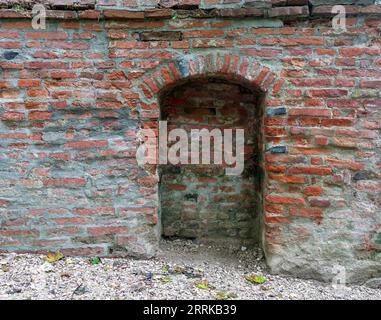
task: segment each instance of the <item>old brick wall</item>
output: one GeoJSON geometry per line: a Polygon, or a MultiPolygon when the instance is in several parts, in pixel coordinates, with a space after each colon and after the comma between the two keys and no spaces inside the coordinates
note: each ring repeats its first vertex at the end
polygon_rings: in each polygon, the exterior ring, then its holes
{"type": "MultiPolygon", "coordinates": [[[[153,255],[159,239],[159,177],[155,167],[139,167],[135,158],[136,149],[141,142],[137,137],[141,128],[156,127],[159,116],[161,92],[189,77],[222,76],[265,94],[263,123],[262,168],[265,174],[262,187],[263,199],[263,225],[262,239],[268,263],[274,272],[290,272],[301,276],[328,279],[332,277],[332,267],[338,264],[347,267],[348,281],[358,281],[381,274],[380,169],[381,88],[380,7],[366,0],[357,5],[352,1],[343,1],[347,6],[347,32],[338,33],[332,28],[329,1],[263,1],[217,4],[215,10],[200,10],[207,2],[178,5],[169,9],[144,9],[133,4],[134,10],[122,10],[123,3],[72,1],[58,7],[51,1],[46,30],[32,30],[28,1],[19,1],[26,9],[14,8],[6,1],[1,1],[0,28],[0,248],[9,251],[49,251],[58,249],[67,254],[122,255],[153,255]]],[[[156,2],[143,7],[156,8],[156,2]]]]}

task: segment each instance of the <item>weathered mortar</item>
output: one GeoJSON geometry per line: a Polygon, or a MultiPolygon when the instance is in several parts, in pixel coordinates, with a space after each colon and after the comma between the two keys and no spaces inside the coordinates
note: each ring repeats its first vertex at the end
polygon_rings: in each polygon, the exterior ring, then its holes
{"type": "Polygon", "coordinates": [[[381,9],[370,1],[344,1],[348,13],[347,32],[337,33],[331,26],[331,8],[326,1],[261,1],[211,4],[207,1],[188,1],[184,11],[184,2],[165,2],[169,9],[155,9],[157,2],[152,1],[124,8],[121,1],[79,1],[69,1],[62,8],[62,1],[51,1],[46,30],[32,30],[30,21],[31,13],[22,9],[27,1],[16,1],[22,5],[13,9],[14,2],[0,1],[0,23],[0,248],[6,251],[61,251],[65,254],[154,256],[160,235],[158,174],[155,166],[139,167],[135,159],[140,128],[157,128],[161,94],[184,80],[217,76],[265,93],[263,124],[263,161],[260,165],[265,174],[263,182],[263,243],[269,265],[274,272],[284,272],[326,280],[332,278],[335,264],[346,267],[348,281],[358,282],[381,274],[380,218],[381,72],[380,43],[381,9]]]}

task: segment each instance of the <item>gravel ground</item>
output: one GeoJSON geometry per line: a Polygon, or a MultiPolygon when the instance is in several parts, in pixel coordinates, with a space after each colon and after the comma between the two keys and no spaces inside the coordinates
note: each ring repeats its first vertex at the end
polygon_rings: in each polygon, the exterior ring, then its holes
{"type": "Polygon", "coordinates": [[[67,257],[55,263],[45,262],[45,256],[26,254],[0,254],[0,299],[195,299],[254,299],[258,300],[275,299],[381,299],[381,289],[373,289],[362,286],[348,286],[342,290],[335,290],[331,285],[311,280],[304,280],[283,276],[269,275],[259,249],[244,250],[235,248],[222,248],[215,246],[198,245],[191,242],[177,241],[163,241],[160,254],[154,259],[149,260],[123,259],[103,259],[97,264],[91,264],[88,258],[79,258],[67,257]],[[244,278],[252,274],[264,276],[268,280],[262,284],[253,284],[244,278]]]}

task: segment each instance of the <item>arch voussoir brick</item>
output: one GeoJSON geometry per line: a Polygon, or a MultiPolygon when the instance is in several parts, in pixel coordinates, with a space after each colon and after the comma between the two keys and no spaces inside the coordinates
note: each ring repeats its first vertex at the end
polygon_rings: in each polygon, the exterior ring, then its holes
{"type": "Polygon", "coordinates": [[[148,100],[157,99],[160,92],[174,85],[180,81],[185,81],[192,78],[214,76],[220,76],[232,80],[240,81],[258,91],[265,93],[270,92],[274,84],[279,82],[278,76],[267,67],[260,64],[253,59],[236,54],[220,52],[215,53],[199,54],[180,57],[173,61],[165,62],[159,66],[157,70],[147,75],[141,80],[142,84],[139,87],[145,99],[148,100]]]}

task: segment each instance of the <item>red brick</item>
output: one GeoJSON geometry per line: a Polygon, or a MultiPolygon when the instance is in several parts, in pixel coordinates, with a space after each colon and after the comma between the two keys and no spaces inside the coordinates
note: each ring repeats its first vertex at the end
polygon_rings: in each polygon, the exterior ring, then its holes
{"type": "Polygon", "coordinates": [[[52,220],[58,225],[76,225],[87,224],[92,222],[92,220],[78,217],[68,217],[64,218],[57,218],[52,220]]]}
{"type": "Polygon", "coordinates": [[[35,80],[29,79],[22,79],[18,81],[18,86],[21,87],[36,87],[40,86],[41,82],[40,80],[36,79],[35,80]]]}
{"type": "Polygon", "coordinates": [[[315,186],[311,186],[303,189],[303,193],[308,196],[318,196],[322,194],[323,193],[323,189],[320,187],[315,186]]]}
{"type": "Polygon", "coordinates": [[[305,202],[304,198],[300,197],[281,196],[279,195],[269,195],[265,197],[265,200],[270,203],[279,204],[297,204],[304,205],[305,203],[305,202]]]}
{"type": "Polygon", "coordinates": [[[145,186],[154,186],[158,184],[158,182],[159,182],[157,177],[146,177],[138,179],[138,183],[145,186]]]}
{"type": "Polygon", "coordinates": [[[7,81],[0,81],[0,89],[7,89],[11,87],[11,84],[7,81]]]}
{"type": "Polygon", "coordinates": [[[143,11],[139,11],[119,10],[110,10],[108,9],[103,12],[105,18],[109,18],[126,19],[144,19],[145,17],[145,15],[143,11]]]}
{"type": "Polygon", "coordinates": [[[310,89],[312,90],[307,90],[307,96],[312,97],[328,97],[326,98],[333,97],[340,97],[347,96],[348,92],[347,90],[341,89],[310,89]]]}
{"type": "Polygon", "coordinates": [[[365,166],[365,164],[347,160],[342,160],[329,158],[325,161],[333,167],[345,168],[353,170],[360,170],[364,168],[365,166]]]}
{"type": "Polygon", "coordinates": [[[324,38],[281,38],[280,41],[280,45],[287,46],[324,46],[325,42],[324,38]]]}
{"type": "Polygon", "coordinates": [[[28,118],[28,119],[32,121],[35,120],[44,121],[42,120],[47,120],[51,119],[52,115],[52,113],[50,112],[39,112],[35,111],[37,112],[30,112],[28,118]]]}
{"type": "Polygon", "coordinates": [[[98,207],[96,208],[78,208],[74,209],[74,213],[76,214],[83,215],[115,215],[115,208],[111,207],[98,207]]]}
{"type": "Polygon", "coordinates": [[[294,173],[312,175],[328,175],[332,174],[332,169],[328,167],[299,167],[295,166],[288,169],[289,174],[290,173],[294,173]]]}
{"type": "Polygon", "coordinates": [[[369,80],[362,80],[360,84],[360,87],[363,88],[380,89],[381,89],[381,80],[367,81],[369,80]]]}
{"type": "Polygon", "coordinates": [[[108,145],[108,141],[106,140],[88,140],[86,141],[75,141],[69,142],[64,145],[65,148],[80,149],[98,148],[107,147],[108,145]]]}
{"type": "Polygon", "coordinates": [[[171,190],[179,191],[183,191],[187,189],[187,186],[179,184],[166,184],[166,188],[167,188],[171,190]]]}
{"type": "Polygon", "coordinates": [[[125,233],[129,231],[129,228],[126,226],[108,226],[106,227],[88,227],[88,233],[91,235],[97,235],[114,234],[118,234],[125,233]]]}
{"type": "Polygon", "coordinates": [[[71,157],[72,156],[68,153],[64,153],[56,152],[58,153],[53,153],[49,155],[49,157],[54,159],[61,160],[69,161],[71,157]]]}
{"type": "Polygon", "coordinates": [[[307,108],[294,108],[290,110],[289,111],[289,115],[292,116],[310,116],[323,117],[327,117],[331,116],[331,112],[329,109],[325,109],[307,108]]]}
{"type": "Polygon", "coordinates": [[[294,183],[300,184],[301,183],[305,183],[305,177],[301,176],[286,175],[282,175],[278,174],[279,175],[273,174],[269,174],[269,179],[271,179],[284,183],[289,183],[293,184],[294,183]]]}
{"type": "Polygon", "coordinates": [[[265,211],[269,213],[283,214],[285,212],[285,208],[283,206],[279,205],[266,205],[265,207],[265,211]]]}
{"type": "Polygon", "coordinates": [[[353,120],[351,119],[341,119],[335,118],[337,119],[324,119],[321,121],[321,125],[326,127],[339,126],[343,126],[347,127],[352,126],[353,122],[353,120]]]}
{"type": "Polygon", "coordinates": [[[290,208],[289,211],[290,215],[293,216],[301,217],[318,218],[322,218],[323,216],[323,212],[321,209],[309,208],[290,208]]]}
{"type": "Polygon", "coordinates": [[[367,47],[363,48],[352,47],[354,48],[343,48],[339,49],[340,54],[344,57],[357,57],[362,55],[379,56],[380,56],[381,52],[381,49],[376,47],[372,47],[368,48],[367,47]]]}
{"type": "Polygon", "coordinates": [[[315,137],[315,144],[318,145],[328,145],[328,138],[324,137],[315,137]]]}
{"type": "Polygon", "coordinates": [[[44,185],[47,186],[57,186],[61,187],[70,186],[85,186],[86,182],[86,179],[82,178],[50,178],[52,179],[48,179],[44,180],[44,185]]]}
{"type": "Polygon", "coordinates": [[[324,87],[331,86],[332,82],[332,80],[330,79],[291,79],[290,82],[297,86],[304,87],[324,87]]]}
{"type": "Polygon", "coordinates": [[[273,224],[271,223],[281,224],[285,224],[290,223],[290,219],[287,217],[281,217],[269,216],[265,216],[265,222],[268,223],[273,224]]]}
{"type": "Polygon", "coordinates": [[[0,48],[5,49],[20,49],[22,46],[20,42],[12,41],[4,41],[0,42],[0,48]]]}
{"type": "Polygon", "coordinates": [[[22,230],[7,230],[4,229],[0,230],[0,236],[3,237],[38,237],[39,235],[39,231],[34,229],[22,230]]]}
{"type": "Polygon", "coordinates": [[[0,32],[0,38],[3,39],[13,39],[20,38],[20,34],[17,32],[6,31],[4,32],[0,32]]]}
{"type": "Polygon", "coordinates": [[[5,207],[9,205],[10,203],[8,200],[0,199],[0,207],[5,207]]]}
{"type": "Polygon", "coordinates": [[[21,121],[25,120],[25,114],[16,112],[6,112],[2,114],[1,113],[0,119],[3,121],[21,121]]]}
{"type": "Polygon", "coordinates": [[[325,208],[330,207],[330,201],[326,199],[309,199],[309,204],[313,207],[318,207],[325,208]]]}
{"type": "Polygon", "coordinates": [[[36,39],[55,40],[64,40],[68,38],[68,34],[65,32],[26,32],[26,37],[30,39],[36,39]]]}

